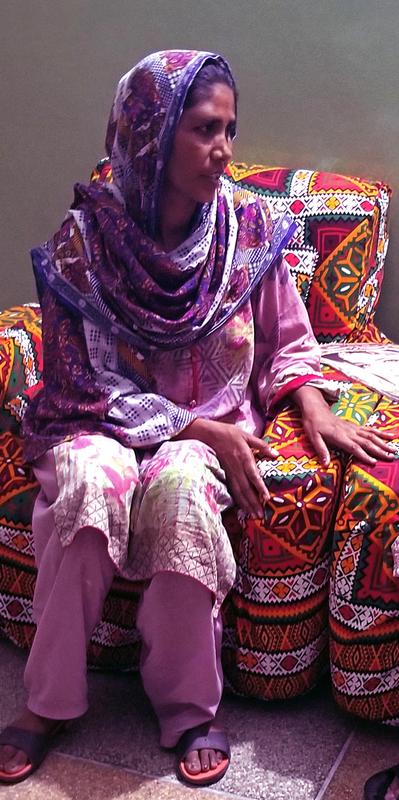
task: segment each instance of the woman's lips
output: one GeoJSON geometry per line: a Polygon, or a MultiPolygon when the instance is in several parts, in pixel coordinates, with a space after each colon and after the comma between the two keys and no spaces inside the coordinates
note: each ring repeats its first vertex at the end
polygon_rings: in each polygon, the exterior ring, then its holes
{"type": "Polygon", "coordinates": [[[217,172],[218,173],[213,173],[207,174],[203,176],[206,180],[210,181],[214,186],[218,186],[217,185],[221,176],[221,173],[217,172]]]}

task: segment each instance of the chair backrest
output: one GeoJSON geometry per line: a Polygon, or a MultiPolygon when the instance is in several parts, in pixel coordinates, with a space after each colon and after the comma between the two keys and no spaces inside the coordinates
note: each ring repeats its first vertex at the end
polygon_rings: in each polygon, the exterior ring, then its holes
{"type": "Polygon", "coordinates": [[[391,189],[385,184],[328,172],[259,166],[248,167],[244,164],[232,163],[227,170],[232,182],[252,191],[266,200],[273,219],[288,211],[296,221],[299,227],[284,254],[296,280],[298,289],[306,305],[315,334],[320,342],[343,341],[356,339],[379,340],[380,336],[372,321],[379,297],[388,242],[387,219],[391,189]]]}

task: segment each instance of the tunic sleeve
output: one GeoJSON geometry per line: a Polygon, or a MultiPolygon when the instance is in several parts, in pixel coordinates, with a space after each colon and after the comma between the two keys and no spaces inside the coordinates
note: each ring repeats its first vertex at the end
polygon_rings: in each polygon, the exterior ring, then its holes
{"type": "Polygon", "coordinates": [[[82,434],[101,433],[115,438],[126,446],[134,448],[150,447],[171,438],[186,427],[196,417],[195,413],[179,407],[164,397],[150,391],[143,391],[139,373],[122,376],[113,371],[112,357],[100,370],[95,358],[106,359],[113,351],[112,343],[113,337],[96,330],[94,340],[88,341],[86,335],[86,322],[62,304],[48,288],[41,295],[43,319],[43,354],[44,358],[43,381],[41,388],[29,405],[23,421],[24,447],[25,459],[30,462],[55,445],[82,434]],[[102,340],[107,346],[101,348],[102,340]]]}
{"type": "Polygon", "coordinates": [[[108,410],[107,417],[112,424],[123,426],[126,437],[131,447],[149,447],[163,442],[172,438],[184,429],[195,419],[197,415],[176,405],[163,396],[150,393],[140,393],[133,384],[130,390],[120,395],[111,402],[108,410]]]}
{"type": "Polygon", "coordinates": [[[176,404],[158,392],[146,368],[146,361],[140,359],[138,354],[124,344],[117,335],[105,331],[89,321],[84,320],[83,325],[88,356],[97,382],[106,389],[108,400],[106,412],[106,421],[124,433],[123,437],[131,447],[137,448],[154,446],[172,438],[186,427],[196,418],[197,414],[176,404]]]}
{"type": "Polygon", "coordinates": [[[280,261],[276,266],[269,271],[254,296],[252,302],[255,331],[255,355],[252,376],[253,390],[261,408],[267,412],[284,397],[304,384],[310,384],[334,396],[335,392],[327,378],[323,377],[320,367],[320,348],[314,336],[306,309],[299,295],[294,281],[284,260],[280,261]]]}

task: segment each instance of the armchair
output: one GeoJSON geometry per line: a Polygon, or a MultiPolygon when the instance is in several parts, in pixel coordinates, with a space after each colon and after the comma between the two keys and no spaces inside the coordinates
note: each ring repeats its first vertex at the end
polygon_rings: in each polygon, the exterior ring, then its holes
{"type": "MultiPolygon", "coordinates": [[[[393,578],[391,545],[399,532],[399,461],[367,467],[336,451],[328,468],[318,464],[302,431],[299,412],[293,404],[284,403],[264,431],[280,454],[275,461],[260,464],[271,495],[263,520],[242,519],[234,508],[225,514],[224,521],[231,538],[237,562],[237,581],[223,608],[225,626],[223,656],[226,683],[238,694],[269,700],[290,698],[310,689],[330,663],[334,696],[341,707],[362,717],[397,724],[399,719],[399,580],[393,578]]],[[[382,183],[311,170],[248,166],[234,163],[228,167],[228,178],[239,187],[252,190],[267,199],[273,218],[287,210],[298,222],[298,229],[285,254],[319,341],[381,344],[387,340],[372,321],[381,287],[387,242],[387,217],[390,189],[382,183]]],[[[0,632],[21,647],[30,647],[34,633],[32,599],[35,577],[31,517],[37,486],[31,469],[23,464],[19,427],[27,403],[40,384],[41,368],[40,308],[32,304],[11,308],[0,314],[0,632]]],[[[105,603],[102,621],[93,633],[88,654],[89,664],[97,668],[132,669],[138,666],[140,643],[134,622],[141,586],[116,577],[105,603]]],[[[361,424],[372,418],[373,424],[399,434],[399,404],[329,367],[324,368],[339,390],[334,412],[361,424]]],[[[92,180],[112,180],[111,168],[105,160],[93,171],[92,180]]]]}

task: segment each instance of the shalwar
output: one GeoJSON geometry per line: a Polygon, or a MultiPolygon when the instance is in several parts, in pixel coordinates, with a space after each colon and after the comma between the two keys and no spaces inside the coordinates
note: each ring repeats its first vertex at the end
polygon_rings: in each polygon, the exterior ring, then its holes
{"type": "MultiPolygon", "coordinates": [[[[135,492],[132,519],[137,529],[143,528],[144,536],[138,538],[138,552],[143,552],[142,541],[148,539],[153,558],[144,570],[142,557],[138,571],[151,582],[144,589],[138,616],[138,625],[143,641],[141,669],[145,688],[159,719],[162,745],[172,748],[185,730],[213,718],[220,701],[223,683],[220,658],[222,626],[218,610],[222,598],[234,578],[234,562],[229,541],[220,519],[220,511],[232,501],[221,479],[223,474],[212,451],[201,443],[188,441],[165,443],[152,458],[147,457],[142,467],[125,471],[135,492]],[[168,507],[173,507],[174,527],[169,527],[168,507]],[[152,508],[152,526],[146,526],[145,518],[152,508]],[[200,518],[207,513],[207,526],[200,518]],[[217,575],[223,567],[223,580],[217,575]]],[[[116,571],[134,570],[134,529],[131,539],[133,546],[128,553],[128,529],[124,538],[111,536],[115,526],[101,524],[108,501],[108,521],[113,516],[115,497],[123,505],[127,500],[121,489],[122,479],[118,477],[120,494],[107,492],[109,476],[117,480],[115,459],[135,459],[133,453],[112,440],[98,436],[81,438],[62,445],[62,458],[57,460],[57,447],[36,461],[35,471],[42,487],[35,506],[33,521],[38,568],[34,605],[37,631],[25,673],[25,684],[29,694],[28,706],[34,713],[54,719],[68,719],[79,716],[87,710],[86,650],[92,631],[101,618],[103,603],[116,571]],[[76,454],[85,477],[79,493],[77,483],[76,454]],[[62,476],[67,450],[70,469],[62,476]],[[98,458],[103,447],[95,473],[93,458],[98,458]],[[69,518],[70,528],[65,525],[65,518],[69,518]]],[[[125,493],[130,497],[127,476],[125,493]]]]}

